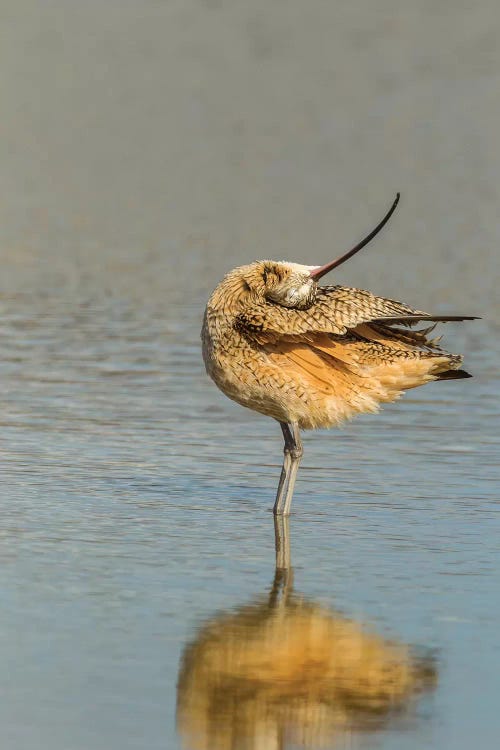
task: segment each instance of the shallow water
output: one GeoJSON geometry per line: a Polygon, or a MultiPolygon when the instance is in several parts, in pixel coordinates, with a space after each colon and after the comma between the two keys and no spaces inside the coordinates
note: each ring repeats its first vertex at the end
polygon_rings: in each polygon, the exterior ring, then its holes
{"type": "Polygon", "coordinates": [[[492,28],[500,22],[495,4],[471,12],[446,3],[421,15],[411,5],[354,3],[348,12],[314,1],[305,13],[300,4],[256,4],[251,12],[244,3],[77,3],[54,0],[41,15],[37,2],[1,3],[7,34],[2,47],[8,76],[2,180],[1,295],[2,466],[0,532],[2,615],[0,654],[4,674],[0,712],[6,749],[168,748],[250,748],[349,747],[395,749],[494,747],[499,737],[499,502],[498,301],[494,259],[499,238],[496,133],[490,124],[498,115],[498,52],[492,28]],[[443,327],[448,348],[464,352],[473,380],[432,384],[338,431],[308,433],[290,519],[290,606],[268,607],[276,569],[272,507],[281,461],[281,434],[276,424],[228,401],[206,380],[200,355],[199,330],[206,297],[227,268],[263,256],[321,263],[364,235],[403,186],[408,196],[383,236],[336,278],[428,309],[481,314],[485,320],[443,327]],[[399,680],[388,677],[390,701],[383,703],[376,670],[359,658],[370,636],[392,664],[427,663],[427,677],[393,697],[399,680]],[[308,659],[286,651],[296,627],[297,606],[311,615],[305,630],[327,636],[308,659]],[[356,653],[340,674],[331,668],[338,622],[348,629],[339,654],[356,653]],[[245,650],[248,640],[265,663],[265,677],[245,650]],[[348,86],[342,60],[354,50],[348,86]],[[282,662],[273,659],[283,628],[282,662]],[[200,669],[191,691],[188,669],[200,669]],[[449,46],[438,46],[445,30],[449,46]]]}

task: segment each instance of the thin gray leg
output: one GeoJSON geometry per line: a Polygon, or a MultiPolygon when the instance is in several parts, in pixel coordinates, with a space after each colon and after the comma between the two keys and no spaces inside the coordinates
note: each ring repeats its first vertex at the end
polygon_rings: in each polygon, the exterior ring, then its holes
{"type": "Polygon", "coordinates": [[[286,423],[280,422],[280,427],[281,427],[284,439],[284,459],[278,486],[275,503],[273,510],[274,515],[282,514],[282,506],[286,493],[291,465],[291,457],[290,452],[293,441],[293,437],[288,424],[286,423]]]}
{"type": "Polygon", "coordinates": [[[292,423],[291,426],[293,433],[293,446],[290,452],[292,462],[290,470],[284,506],[283,515],[288,516],[289,515],[291,506],[295,482],[298,470],[303,453],[303,448],[300,436],[300,432],[297,423],[292,423]]]}
{"type": "Polygon", "coordinates": [[[299,429],[297,423],[284,423],[280,422],[285,442],[284,451],[284,460],[275,503],[273,511],[275,515],[289,515],[296,477],[303,451],[299,429]]]}
{"type": "Polygon", "coordinates": [[[278,514],[278,509],[281,505],[283,500],[286,489],[287,481],[291,465],[291,459],[289,451],[285,447],[284,454],[284,459],[278,486],[274,508],[273,512],[278,514]]]}

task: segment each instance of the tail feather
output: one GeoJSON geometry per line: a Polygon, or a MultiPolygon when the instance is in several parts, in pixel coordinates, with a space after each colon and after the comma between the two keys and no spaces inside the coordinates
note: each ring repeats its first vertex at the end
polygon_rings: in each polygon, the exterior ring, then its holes
{"type": "Polygon", "coordinates": [[[468,378],[474,377],[465,370],[461,369],[455,370],[451,369],[437,374],[436,379],[440,381],[443,380],[448,380],[468,378]]]}
{"type": "Polygon", "coordinates": [[[378,317],[371,322],[389,324],[398,324],[413,325],[413,324],[421,321],[444,322],[448,322],[453,321],[458,322],[463,321],[481,319],[477,316],[447,315],[408,314],[410,315],[405,315],[392,317],[390,316],[378,317]]]}
{"type": "Polygon", "coordinates": [[[435,325],[421,329],[393,327],[385,321],[382,323],[361,324],[351,333],[358,338],[350,344],[352,350],[356,352],[358,364],[367,367],[382,367],[382,371],[378,373],[382,381],[392,381],[396,375],[402,390],[420,385],[431,380],[447,380],[471,377],[469,373],[461,368],[463,356],[446,352],[439,346],[439,339],[431,339],[427,337],[435,325]]]}

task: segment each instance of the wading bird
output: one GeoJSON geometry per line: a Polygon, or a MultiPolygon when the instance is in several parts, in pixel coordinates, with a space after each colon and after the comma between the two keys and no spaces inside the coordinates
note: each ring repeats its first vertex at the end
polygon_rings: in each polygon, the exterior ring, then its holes
{"type": "Polygon", "coordinates": [[[338,259],[319,267],[281,261],[262,260],[231,270],[212,293],[206,308],[202,331],[203,353],[207,373],[228,397],[244,406],[274,418],[280,423],[284,439],[284,460],[274,507],[274,514],[289,514],[297,471],[303,451],[299,430],[335,426],[359,413],[376,412],[381,403],[394,401],[406,390],[432,381],[466,378],[471,376],[460,368],[462,357],[442,350],[438,340],[427,337],[437,322],[472,320],[472,316],[427,314],[400,302],[376,296],[368,291],[341,286],[318,286],[318,280],[363,248],[387,223],[399,200],[399,192],[393,205],[378,225],[356,246],[338,259]],[[412,327],[422,321],[431,322],[432,326],[417,330],[412,327]]]}

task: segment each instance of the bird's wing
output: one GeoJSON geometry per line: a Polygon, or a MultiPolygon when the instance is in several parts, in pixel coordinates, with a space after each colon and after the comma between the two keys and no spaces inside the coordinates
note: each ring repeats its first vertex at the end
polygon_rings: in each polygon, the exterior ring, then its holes
{"type": "Polygon", "coordinates": [[[348,329],[352,329],[361,324],[388,318],[395,319],[404,317],[408,319],[414,316],[427,319],[431,317],[428,313],[413,308],[401,302],[375,295],[368,291],[361,289],[339,286],[319,287],[314,307],[315,315],[319,315],[335,324],[339,330],[333,333],[345,334],[348,329]]]}
{"type": "Polygon", "coordinates": [[[393,320],[404,318],[407,325],[411,316],[418,316],[418,320],[432,320],[432,316],[396,301],[376,296],[368,291],[340,286],[318,288],[316,302],[306,310],[288,308],[269,302],[248,308],[236,317],[235,326],[241,331],[258,338],[260,334],[290,336],[316,332],[344,335],[351,329],[362,323],[389,318],[393,320]]]}
{"type": "Polygon", "coordinates": [[[420,321],[464,320],[466,316],[434,316],[414,309],[400,302],[376,296],[367,291],[342,287],[324,287],[319,289],[315,304],[305,310],[290,309],[271,303],[257,305],[241,313],[234,324],[251,341],[266,352],[270,360],[289,372],[296,371],[300,383],[318,393],[340,395],[348,403],[357,404],[355,391],[359,384],[356,378],[365,378],[365,368],[376,368],[383,364],[382,380],[389,377],[387,399],[391,400],[400,390],[421,384],[433,368],[446,367],[447,372],[460,372],[456,377],[466,376],[458,368],[462,358],[449,355],[440,348],[438,340],[427,337],[434,326],[415,331],[411,326],[420,321]],[[401,388],[393,390],[395,366],[401,388]],[[399,322],[403,328],[392,327],[399,322]]]}
{"type": "Polygon", "coordinates": [[[319,287],[315,303],[305,310],[284,307],[272,302],[266,302],[247,309],[238,315],[234,327],[257,340],[267,341],[271,339],[315,333],[325,333],[343,336],[361,324],[368,323],[390,325],[397,324],[410,327],[421,321],[436,322],[471,320],[476,318],[472,316],[446,315],[433,315],[413,308],[399,301],[377,296],[366,290],[339,286],[319,287]]]}
{"type": "Polygon", "coordinates": [[[474,316],[454,315],[436,315],[417,310],[401,302],[377,296],[365,290],[339,286],[332,286],[319,288],[315,305],[328,317],[333,313],[338,323],[346,329],[351,329],[363,323],[383,323],[387,325],[396,324],[411,326],[421,321],[438,322],[471,320],[478,319],[474,316]]]}
{"type": "Polygon", "coordinates": [[[312,333],[300,336],[276,337],[261,335],[260,342],[263,350],[267,353],[269,361],[276,364],[289,375],[296,373],[295,388],[301,388],[296,384],[302,384],[309,394],[313,391],[318,394],[331,395],[348,399],[356,384],[353,378],[353,371],[358,361],[358,354],[338,337],[333,340],[327,333],[312,333]]]}

